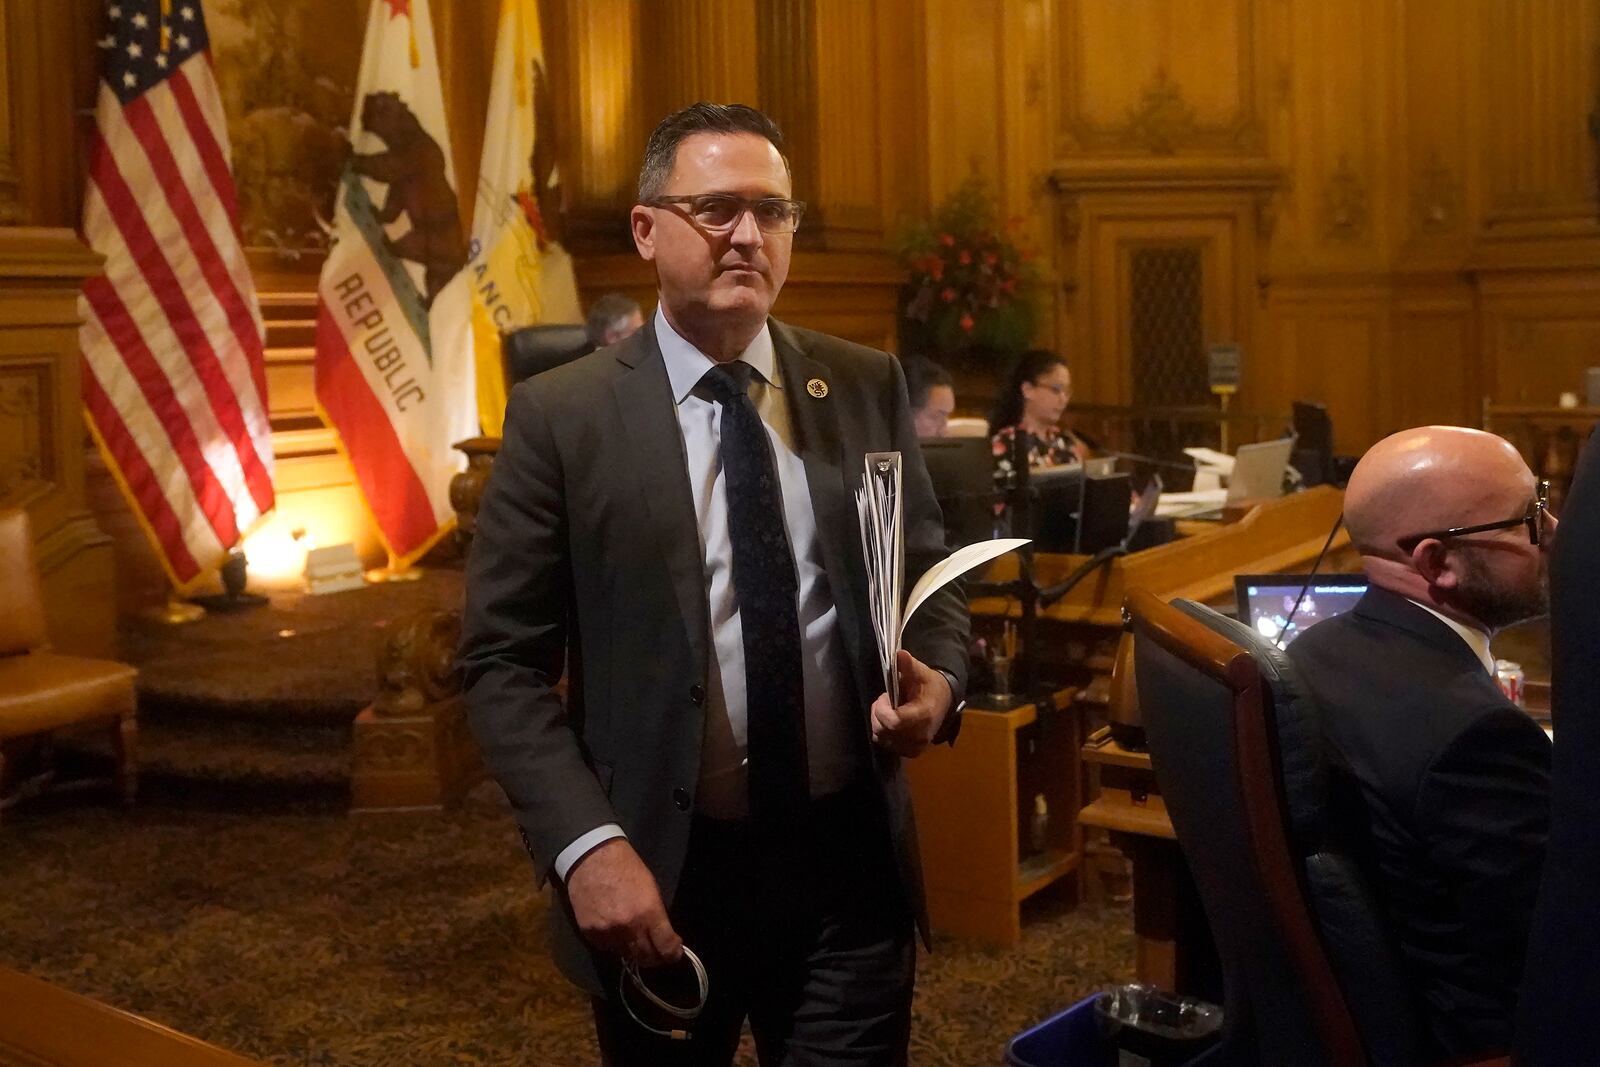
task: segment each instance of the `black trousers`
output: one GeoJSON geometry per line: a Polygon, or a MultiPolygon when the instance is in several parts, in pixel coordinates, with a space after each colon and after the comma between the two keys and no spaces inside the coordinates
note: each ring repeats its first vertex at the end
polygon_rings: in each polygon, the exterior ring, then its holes
{"type": "MultiPolygon", "coordinates": [[[[606,1067],[727,1067],[737,1047],[744,1020],[749,1018],[762,1067],[897,1067],[906,1063],[915,961],[914,925],[903,895],[881,809],[868,788],[854,787],[813,803],[809,828],[782,841],[765,840],[748,825],[696,817],[683,876],[669,913],[680,936],[703,959],[709,975],[709,999],[701,1017],[688,1025],[690,1039],[680,1041],[652,1035],[635,1021],[612,994],[594,1002],[599,1043],[606,1067]]],[[[663,1029],[662,1015],[648,1013],[637,996],[628,999],[644,1019],[663,1029]]]]}

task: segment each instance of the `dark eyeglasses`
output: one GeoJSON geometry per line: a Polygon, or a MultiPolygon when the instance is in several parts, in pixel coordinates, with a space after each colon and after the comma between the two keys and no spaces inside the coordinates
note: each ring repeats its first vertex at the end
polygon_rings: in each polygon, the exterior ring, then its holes
{"type": "Polygon", "coordinates": [[[1545,537],[1549,510],[1548,505],[1549,481],[1541,480],[1537,485],[1536,496],[1522,515],[1496,522],[1422,533],[1398,539],[1397,544],[1401,550],[1410,553],[1422,541],[1432,539],[1441,541],[1473,534],[1503,529],[1511,529],[1523,524],[1527,527],[1530,544],[1537,547],[1545,537]]]}
{"type": "Polygon", "coordinates": [[[645,205],[655,207],[686,205],[684,213],[694,224],[707,231],[724,232],[733,229],[748,210],[762,232],[775,235],[796,232],[806,207],[803,202],[781,198],[748,199],[727,194],[699,194],[678,196],[657,196],[641,202],[645,205]]]}

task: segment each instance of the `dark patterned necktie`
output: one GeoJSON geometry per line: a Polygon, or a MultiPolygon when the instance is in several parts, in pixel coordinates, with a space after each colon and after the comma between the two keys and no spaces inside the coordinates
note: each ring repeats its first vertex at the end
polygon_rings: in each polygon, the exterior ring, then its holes
{"type": "Polygon", "coordinates": [[[745,664],[749,792],[753,817],[766,830],[780,831],[797,826],[809,800],[801,642],[798,623],[796,566],[784,523],[781,486],[765,428],[748,393],[751,365],[738,362],[711,368],[700,382],[721,404],[720,443],[733,565],[733,581],[740,612],[745,664]]]}

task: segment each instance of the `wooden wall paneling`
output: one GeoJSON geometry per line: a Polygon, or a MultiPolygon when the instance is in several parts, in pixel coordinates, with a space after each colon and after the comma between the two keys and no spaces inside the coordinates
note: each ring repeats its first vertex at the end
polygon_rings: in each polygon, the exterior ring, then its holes
{"type": "Polygon", "coordinates": [[[759,87],[757,0],[639,0],[640,11],[651,45],[645,52],[645,73],[650,90],[645,108],[646,130],[668,113],[700,100],[761,106],[759,87]]]}
{"type": "Polygon", "coordinates": [[[1600,6],[1592,0],[1525,0],[1515,4],[1481,0],[1481,81],[1488,105],[1481,112],[1484,129],[1482,165],[1486,181],[1486,237],[1500,231],[1557,235],[1574,231],[1588,234],[1596,231],[1596,143],[1589,131],[1600,83],[1600,6]]]}
{"type": "Polygon", "coordinates": [[[1333,4],[1310,0],[1290,0],[1280,11],[1288,25],[1278,27],[1278,43],[1288,51],[1275,56],[1277,93],[1275,154],[1290,174],[1273,239],[1272,260],[1274,277],[1333,271],[1371,272],[1380,269],[1389,229],[1383,208],[1388,201],[1386,171],[1389,118],[1385,35],[1389,0],[1349,0],[1333,4]]]}
{"type": "Polygon", "coordinates": [[[1348,278],[1293,286],[1275,286],[1265,322],[1265,357],[1257,363],[1261,391],[1252,395],[1253,405],[1261,410],[1287,412],[1295,399],[1325,403],[1333,423],[1337,449],[1358,455],[1394,421],[1389,409],[1392,390],[1387,365],[1390,295],[1385,284],[1348,278]]]}
{"type": "Polygon", "coordinates": [[[1116,0],[1058,0],[1060,99],[1057,156],[1094,155],[1255,155],[1262,149],[1258,52],[1258,0],[1173,0],[1160,4],[1129,4],[1116,0]]]}
{"type": "Polygon", "coordinates": [[[489,89],[497,45],[499,3],[482,0],[436,0],[431,8],[456,181],[456,189],[463,232],[470,235],[476,204],[477,179],[485,136],[489,89]]]}
{"type": "Polygon", "coordinates": [[[10,83],[10,121],[12,152],[20,219],[34,225],[76,228],[80,221],[83,190],[81,139],[92,126],[92,113],[98,86],[100,50],[93,44],[100,33],[103,9],[98,0],[58,0],[52,3],[12,2],[7,6],[4,45],[10,83]]]}
{"type": "Polygon", "coordinates": [[[1481,197],[1476,139],[1481,126],[1475,84],[1480,6],[1455,0],[1406,0],[1396,8],[1396,107],[1393,145],[1393,226],[1401,241],[1395,258],[1399,269],[1428,271],[1460,265],[1478,225],[1481,197]]]}
{"type": "Polygon", "coordinates": [[[1481,323],[1484,371],[1483,392],[1497,403],[1554,405],[1562,392],[1575,392],[1581,400],[1585,394],[1585,369],[1600,364],[1600,271],[1524,273],[1486,276],[1481,282],[1481,323]]]}
{"type": "Polygon", "coordinates": [[[883,250],[886,234],[893,220],[892,205],[883,199],[883,166],[881,86],[887,80],[877,62],[876,19],[875,5],[857,0],[815,0],[816,42],[811,77],[815,83],[817,196],[821,210],[824,242],[831,249],[883,250]]]}
{"type": "Polygon", "coordinates": [[[875,13],[873,70],[878,73],[878,113],[877,148],[880,158],[880,201],[886,226],[892,231],[903,218],[920,216],[930,208],[929,165],[927,154],[928,93],[931,79],[927,61],[927,38],[924,0],[878,0],[873,6],[875,13]]]}
{"type": "Polygon", "coordinates": [[[1413,426],[1437,424],[1475,426],[1481,417],[1482,373],[1479,365],[1473,288],[1462,277],[1418,277],[1405,278],[1395,297],[1390,363],[1393,369],[1390,424],[1381,430],[1396,430],[1413,426]]]}
{"type": "Polygon", "coordinates": [[[52,642],[64,650],[99,655],[116,653],[113,551],[111,544],[95,522],[86,502],[84,429],[81,417],[78,294],[84,280],[100,271],[100,258],[82,245],[69,229],[0,228],[0,507],[24,506],[32,520],[52,642]]]}
{"type": "Polygon", "coordinates": [[[974,173],[984,176],[993,190],[1001,183],[1002,147],[1007,135],[999,74],[1003,3],[999,0],[927,0],[924,23],[927,79],[926,136],[930,199],[935,205],[974,173]]]}
{"type": "Polygon", "coordinates": [[[557,110],[556,129],[566,210],[563,219],[566,244],[575,256],[632,249],[625,215],[634,198],[639,167],[647,134],[660,116],[647,88],[643,42],[645,30],[641,0],[546,0],[543,9],[553,94],[557,110]]]}

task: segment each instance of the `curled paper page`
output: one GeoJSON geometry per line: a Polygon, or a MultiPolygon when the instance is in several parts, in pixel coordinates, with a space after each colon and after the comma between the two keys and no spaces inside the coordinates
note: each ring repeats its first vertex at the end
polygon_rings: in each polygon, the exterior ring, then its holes
{"type": "Polygon", "coordinates": [[[1023,538],[998,539],[966,545],[929,569],[919,579],[902,605],[904,570],[902,479],[901,453],[867,453],[862,485],[856,495],[868,582],[869,608],[877,643],[885,688],[895,706],[899,706],[898,679],[895,662],[907,620],[934,592],[969,571],[1029,542],[1023,538]]]}

